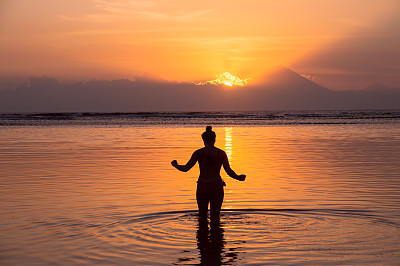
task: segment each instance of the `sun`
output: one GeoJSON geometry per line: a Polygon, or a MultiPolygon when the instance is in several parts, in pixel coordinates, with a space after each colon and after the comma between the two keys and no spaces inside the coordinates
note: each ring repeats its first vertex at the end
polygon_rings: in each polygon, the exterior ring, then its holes
{"type": "Polygon", "coordinates": [[[196,85],[212,84],[219,85],[224,85],[229,87],[238,86],[243,86],[247,85],[247,81],[250,79],[242,79],[239,77],[235,76],[228,72],[224,72],[224,73],[217,75],[216,74],[216,79],[205,82],[196,83],[196,85]]]}

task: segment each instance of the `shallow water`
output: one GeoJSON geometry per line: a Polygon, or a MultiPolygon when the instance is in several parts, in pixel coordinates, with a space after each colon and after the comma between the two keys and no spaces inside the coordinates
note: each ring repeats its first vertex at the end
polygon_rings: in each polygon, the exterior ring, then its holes
{"type": "Polygon", "coordinates": [[[250,126],[216,126],[217,140],[216,146],[225,149],[235,172],[247,174],[246,182],[239,182],[222,175],[227,184],[220,227],[211,229],[198,225],[195,198],[197,166],[187,173],[179,172],[170,166],[170,161],[176,158],[181,165],[187,161],[194,150],[202,146],[200,135],[205,128],[171,125],[125,126],[110,125],[0,126],[0,185],[1,189],[0,262],[5,265],[72,265],[76,264],[185,265],[322,265],[396,265],[400,259],[400,170],[400,125],[396,123],[389,124],[350,124],[250,126]]]}

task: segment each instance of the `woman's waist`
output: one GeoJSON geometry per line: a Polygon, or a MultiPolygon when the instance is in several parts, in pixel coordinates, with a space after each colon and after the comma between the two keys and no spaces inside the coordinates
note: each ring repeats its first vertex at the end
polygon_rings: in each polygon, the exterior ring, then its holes
{"type": "Polygon", "coordinates": [[[200,176],[197,182],[199,185],[208,186],[216,186],[214,185],[220,186],[218,185],[222,184],[222,186],[226,186],[225,183],[221,177],[220,175],[211,177],[210,176],[206,177],[200,175],[200,176]]]}
{"type": "Polygon", "coordinates": [[[197,188],[200,189],[204,189],[208,190],[213,189],[222,188],[227,185],[225,183],[221,178],[220,180],[214,181],[204,181],[198,180],[197,183],[197,188]]]}
{"type": "Polygon", "coordinates": [[[222,180],[221,176],[219,174],[217,175],[201,175],[201,173],[198,179],[198,182],[212,183],[213,182],[221,182],[222,180]]]}
{"type": "Polygon", "coordinates": [[[215,184],[223,182],[223,181],[222,179],[216,180],[210,180],[212,181],[208,180],[200,180],[200,178],[197,182],[197,183],[206,184],[215,184]]]}

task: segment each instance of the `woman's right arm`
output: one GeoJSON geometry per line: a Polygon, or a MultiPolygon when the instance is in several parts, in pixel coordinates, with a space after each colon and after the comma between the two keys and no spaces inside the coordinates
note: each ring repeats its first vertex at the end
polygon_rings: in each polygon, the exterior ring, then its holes
{"type": "Polygon", "coordinates": [[[172,166],[173,166],[180,171],[185,172],[189,171],[196,163],[198,159],[198,153],[196,150],[192,155],[190,159],[187,163],[186,165],[179,165],[176,160],[174,160],[171,162],[172,166]]]}
{"type": "Polygon", "coordinates": [[[223,165],[224,169],[226,172],[230,177],[240,181],[244,181],[246,177],[246,175],[238,175],[231,169],[228,158],[225,152],[224,151],[223,165]]]}

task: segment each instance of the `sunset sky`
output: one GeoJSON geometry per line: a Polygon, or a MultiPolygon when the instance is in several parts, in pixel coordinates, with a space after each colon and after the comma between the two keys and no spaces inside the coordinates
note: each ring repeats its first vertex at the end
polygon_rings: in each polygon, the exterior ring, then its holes
{"type": "Polygon", "coordinates": [[[375,81],[393,87],[400,85],[400,0],[341,0],[331,1],[309,0],[250,0],[244,1],[206,0],[202,1],[172,0],[112,0],[2,0],[0,6],[0,78],[5,80],[19,77],[46,76],[66,81],[79,80],[128,78],[133,80],[136,76],[146,75],[172,81],[204,82],[226,72],[244,78],[255,78],[273,67],[284,65],[331,89],[359,89],[375,81]]]}

